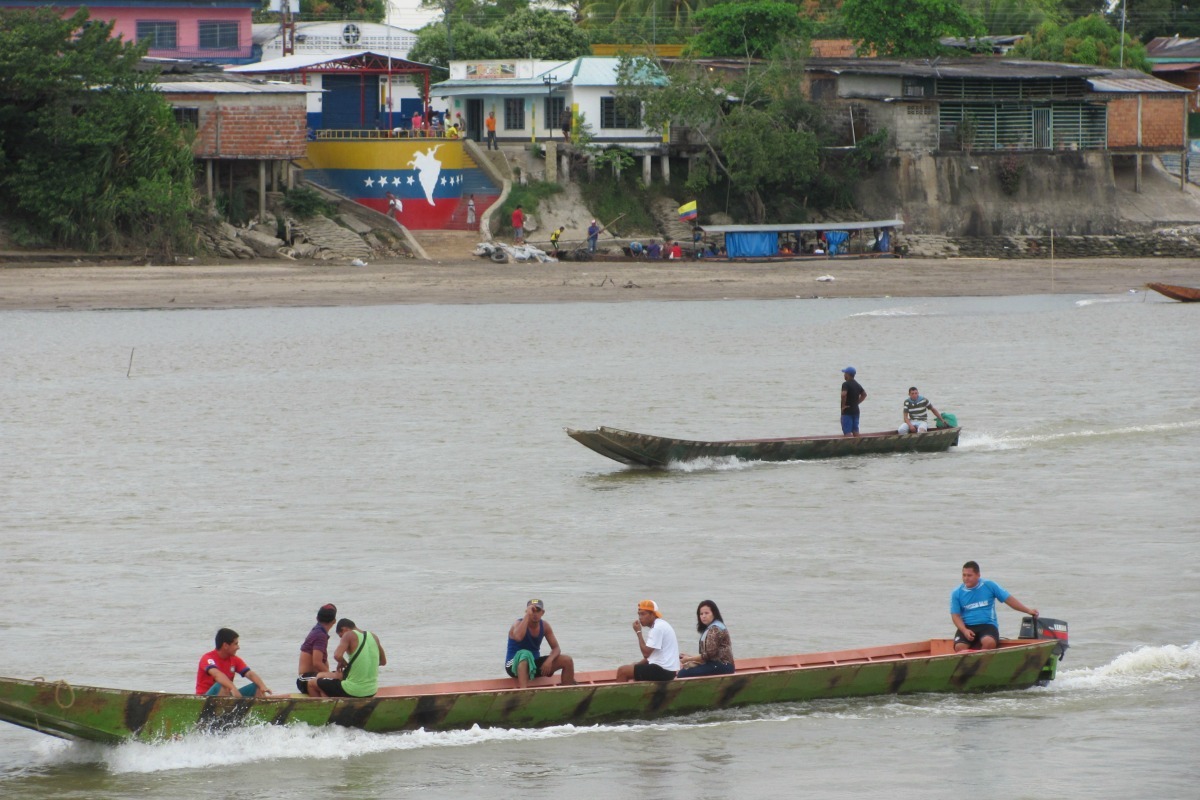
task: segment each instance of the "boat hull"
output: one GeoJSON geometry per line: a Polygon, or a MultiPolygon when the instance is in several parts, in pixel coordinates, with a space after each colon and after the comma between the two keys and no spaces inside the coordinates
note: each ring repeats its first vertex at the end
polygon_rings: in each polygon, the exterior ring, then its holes
{"type": "Polygon", "coordinates": [[[1200,302],[1200,288],[1178,286],[1160,283],[1148,283],[1147,287],[1169,298],[1183,302],[1200,302]]]}
{"type": "Polygon", "coordinates": [[[958,444],[961,427],[931,429],[923,434],[898,434],[894,432],[868,433],[858,437],[826,436],[717,441],[694,441],[632,432],[603,426],[590,431],[566,429],[569,436],[597,453],[625,464],[661,468],[673,462],[684,462],[704,458],[736,458],[749,461],[787,461],[902,452],[943,452],[958,444]]]}
{"type": "Polygon", "coordinates": [[[868,649],[740,661],[734,674],[665,682],[615,682],[615,671],[579,674],[577,686],[557,686],[544,679],[527,689],[518,689],[512,680],[383,688],[376,697],[363,699],[318,699],[299,696],[242,699],[108,689],[0,677],[0,720],[63,738],[112,743],[133,739],[154,741],[196,731],[266,724],[336,725],[383,733],[421,729],[435,731],[484,727],[527,728],[569,724],[582,725],[657,718],[762,704],[878,695],[945,692],[968,693],[1023,689],[1054,677],[1060,644],[1053,640],[1005,641],[996,651],[955,653],[951,640],[939,639],[868,649]]]}

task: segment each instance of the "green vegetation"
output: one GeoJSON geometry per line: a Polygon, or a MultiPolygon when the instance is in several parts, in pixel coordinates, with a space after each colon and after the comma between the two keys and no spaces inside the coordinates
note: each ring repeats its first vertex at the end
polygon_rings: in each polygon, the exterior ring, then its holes
{"type": "Polygon", "coordinates": [[[771,0],[751,0],[747,2],[718,4],[697,12],[693,17],[701,32],[689,40],[687,53],[697,57],[732,57],[752,59],[771,57],[780,46],[792,45],[798,40],[807,40],[811,35],[813,24],[798,15],[795,5],[771,0]]]}
{"type": "Polygon", "coordinates": [[[137,245],[155,253],[189,252],[196,246],[192,226],[194,166],[190,147],[164,97],[153,89],[153,75],[135,69],[146,48],[110,38],[112,23],[91,21],[85,8],[64,20],[54,8],[0,13],[0,206],[8,210],[15,239],[23,244],[82,247],[90,250],[137,245]]]}
{"type": "Polygon", "coordinates": [[[1023,40],[1009,53],[1010,57],[1017,58],[1116,67],[1120,65],[1149,73],[1151,69],[1143,46],[1126,35],[1123,49],[1121,33],[1098,14],[1076,20],[1066,25],[1045,23],[1031,36],[1023,40]]]}
{"type": "Polygon", "coordinates": [[[318,192],[308,187],[300,186],[287,191],[283,199],[283,207],[296,218],[300,220],[304,220],[319,215],[331,217],[335,215],[337,208],[336,204],[328,200],[318,192]]]}
{"type": "Polygon", "coordinates": [[[619,180],[613,179],[582,182],[580,187],[587,206],[601,224],[607,224],[621,217],[608,231],[617,236],[623,236],[636,232],[654,231],[657,227],[651,214],[649,204],[656,194],[647,192],[641,183],[640,172],[635,176],[632,171],[622,172],[619,180]]]}
{"type": "Polygon", "coordinates": [[[982,21],[970,12],[957,0],[845,0],[842,5],[841,14],[849,34],[861,51],[873,49],[881,57],[933,57],[948,52],[938,41],[942,37],[970,37],[982,35],[985,31],[982,21]]]}
{"type": "Polygon", "coordinates": [[[530,58],[566,60],[590,53],[590,43],[587,34],[573,23],[568,16],[543,9],[525,8],[489,21],[489,16],[467,17],[456,11],[448,15],[449,27],[444,21],[427,25],[418,32],[418,40],[408,56],[412,60],[445,68],[452,59],[530,58]]]}

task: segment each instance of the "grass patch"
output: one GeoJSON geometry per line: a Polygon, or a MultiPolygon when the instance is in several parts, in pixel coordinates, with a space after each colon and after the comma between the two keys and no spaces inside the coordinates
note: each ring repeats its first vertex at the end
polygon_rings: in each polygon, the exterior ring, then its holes
{"type": "Polygon", "coordinates": [[[283,205],[286,210],[298,219],[303,220],[319,215],[332,217],[336,214],[337,206],[315,190],[305,187],[298,187],[287,191],[283,199],[283,205]]]}
{"type": "Polygon", "coordinates": [[[628,170],[619,181],[597,173],[597,180],[581,183],[580,188],[585,203],[601,224],[606,224],[620,216],[619,220],[608,229],[619,238],[635,233],[643,234],[657,230],[650,208],[650,202],[658,194],[653,190],[648,190],[642,186],[640,179],[632,176],[633,170],[628,170]]]}
{"type": "Polygon", "coordinates": [[[557,183],[537,181],[524,185],[514,184],[500,210],[499,225],[499,233],[511,237],[513,231],[511,223],[511,215],[518,205],[522,206],[524,214],[528,215],[536,213],[541,200],[562,192],[562,187],[557,183]]]}

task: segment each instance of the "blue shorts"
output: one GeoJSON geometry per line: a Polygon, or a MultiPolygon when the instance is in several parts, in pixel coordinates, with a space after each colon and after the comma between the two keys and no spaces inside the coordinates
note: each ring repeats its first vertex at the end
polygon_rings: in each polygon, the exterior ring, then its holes
{"type": "Polygon", "coordinates": [[[860,415],[857,411],[852,414],[841,414],[841,425],[843,434],[857,433],[859,430],[859,423],[860,415]]]}

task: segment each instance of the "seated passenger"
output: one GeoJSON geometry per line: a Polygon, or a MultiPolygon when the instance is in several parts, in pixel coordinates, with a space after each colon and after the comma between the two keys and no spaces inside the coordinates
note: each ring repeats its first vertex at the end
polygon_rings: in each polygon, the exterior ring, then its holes
{"type": "Polygon", "coordinates": [[[648,259],[657,260],[662,257],[662,247],[657,241],[651,240],[646,249],[646,256],[648,259]]]}
{"type": "Polygon", "coordinates": [[[539,599],[532,599],[527,602],[524,616],[516,621],[509,629],[505,667],[509,676],[516,679],[520,688],[527,688],[529,680],[539,677],[548,677],[561,669],[562,675],[559,685],[571,685],[575,684],[573,660],[571,656],[562,654],[558,643],[549,623],[544,620],[544,603],[539,599]],[[539,655],[543,638],[550,644],[551,652],[545,656],[539,655]]]}
{"type": "Polygon", "coordinates": [[[619,666],[616,676],[618,682],[635,681],[658,681],[665,682],[674,680],[680,667],[680,662],[677,638],[673,629],[662,616],[656,603],[651,600],[643,600],[638,603],[638,619],[632,623],[643,659],[637,663],[619,666]]]}
{"type": "Polygon", "coordinates": [[[928,413],[932,412],[937,419],[948,425],[940,414],[925,397],[920,396],[917,387],[910,387],[909,396],[903,403],[903,422],[898,429],[898,433],[902,434],[913,433],[923,433],[928,431],[928,413]]]}
{"type": "Polygon", "coordinates": [[[629,245],[629,250],[632,257],[639,258],[643,255],[644,249],[643,245],[637,241],[632,241],[629,245]]]}
{"type": "Polygon", "coordinates": [[[697,607],[697,629],[701,636],[699,643],[699,653],[695,655],[687,654],[680,655],[682,668],[676,676],[680,678],[734,673],[735,669],[730,636],[718,608],[712,600],[704,600],[697,607]]]}

